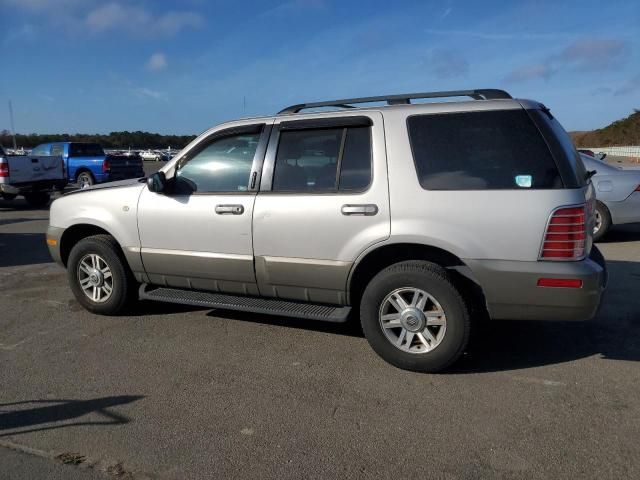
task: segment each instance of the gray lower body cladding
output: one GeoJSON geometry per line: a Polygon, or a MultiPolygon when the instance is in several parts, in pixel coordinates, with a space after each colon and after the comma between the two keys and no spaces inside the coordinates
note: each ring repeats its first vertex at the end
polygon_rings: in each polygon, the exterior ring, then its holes
{"type": "Polygon", "coordinates": [[[598,309],[606,286],[607,278],[606,266],[601,258],[601,254],[594,248],[591,258],[575,262],[527,262],[496,260],[464,260],[473,272],[475,278],[483,289],[491,319],[579,321],[588,320],[594,317],[598,309]],[[539,287],[537,283],[540,278],[577,279],[582,280],[582,288],[539,287]]]}

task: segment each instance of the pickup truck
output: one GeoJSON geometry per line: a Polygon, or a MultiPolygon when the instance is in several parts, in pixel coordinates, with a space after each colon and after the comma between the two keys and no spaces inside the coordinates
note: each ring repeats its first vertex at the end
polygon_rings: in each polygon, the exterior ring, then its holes
{"type": "Polygon", "coordinates": [[[47,205],[50,199],[50,191],[55,188],[62,190],[67,183],[67,179],[63,161],[61,155],[38,155],[35,151],[28,155],[13,156],[7,155],[0,146],[0,196],[6,200],[11,200],[21,194],[30,206],[39,207],[47,205]]]}
{"type": "Polygon", "coordinates": [[[60,155],[63,159],[69,181],[75,183],[82,189],[98,183],[135,178],[144,176],[142,159],[138,156],[131,157],[106,155],[100,144],[80,142],[53,142],[39,145],[32,151],[39,155],[60,155]]]}

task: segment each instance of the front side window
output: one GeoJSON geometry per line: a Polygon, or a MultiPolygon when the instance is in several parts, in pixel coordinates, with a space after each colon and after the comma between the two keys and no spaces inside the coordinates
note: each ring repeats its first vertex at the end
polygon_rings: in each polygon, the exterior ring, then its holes
{"type": "Polygon", "coordinates": [[[550,189],[563,187],[557,166],[543,137],[524,110],[504,110],[500,111],[473,112],[420,115],[409,117],[408,122],[409,135],[419,182],[422,187],[429,190],[480,190],[503,189],[550,189]]]}
{"type": "Polygon", "coordinates": [[[176,186],[178,191],[182,193],[188,193],[241,192],[248,191],[253,161],[260,137],[260,132],[251,133],[233,134],[215,139],[207,143],[200,149],[179,162],[176,174],[176,186]]]}
{"type": "Polygon", "coordinates": [[[292,192],[314,192],[355,191],[362,190],[369,185],[371,178],[371,142],[370,127],[347,127],[343,128],[325,128],[281,131],[276,158],[273,182],[273,191],[292,192]]]}

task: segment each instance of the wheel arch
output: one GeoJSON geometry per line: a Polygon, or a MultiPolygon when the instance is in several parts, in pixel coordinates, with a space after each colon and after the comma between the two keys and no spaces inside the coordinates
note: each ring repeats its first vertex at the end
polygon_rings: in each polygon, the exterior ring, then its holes
{"type": "Polygon", "coordinates": [[[112,236],[122,251],[122,247],[114,235],[102,227],[94,224],[84,223],[80,223],[71,226],[64,230],[60,240],[60,255],[62,263],[66,267],[70,252],[77,243],[83,239],[95,235],[104,234],[112,236]]]}
{"type": "Polygon", "coordinates": [[[366,286],[375,275],[386,267],[402,261],[413,260],[422,260],[431,262],[446,268],[458,288],[473,301],[474,306],[481,308],[486,311],[486,299],[481,285],[473,275],[471,270],[460,257],[445,249],[431,245],[409,242],[381,245],[366,252],[354,263],[347,280],[347,300],[352,305],[357,306],[366,286]]]}
{"type": "Polygon", "coordinates": [[[77,168],[75,172],[74,179],[77,182],[79,176],[83,173],[88,173],[94,181],[94,183],[96,179],[95,176],[91,170],[91,169],[85,166],[82,166],[77,168]]]}

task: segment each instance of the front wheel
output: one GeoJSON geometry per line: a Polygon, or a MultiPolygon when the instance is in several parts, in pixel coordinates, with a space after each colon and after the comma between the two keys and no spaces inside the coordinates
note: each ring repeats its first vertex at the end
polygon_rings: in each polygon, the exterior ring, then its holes
{"type": "Polygon", "coordinates": [[[71,288],[77,301],[85,308],[91,312],[105,315],[114,315],[122,312],[134,295],[135,282],[129,270],[125,260],[115,240],[110,235],[95,235],[84,239],[77,243],[71,250],[67,265],[68,276],[71,288]]]}
{"type": "Polygon", "coordinates": [[[389,266],[376,275],[365,289],[360,306],[362,328],[367,339],[376,353],[389,363],[406,370],[435,373],[444,370],[458,359],[466,348],[470,334],[470,316],[466,303],[443,268],[433,263],[422,261],[405,261],[389,266]]]}

